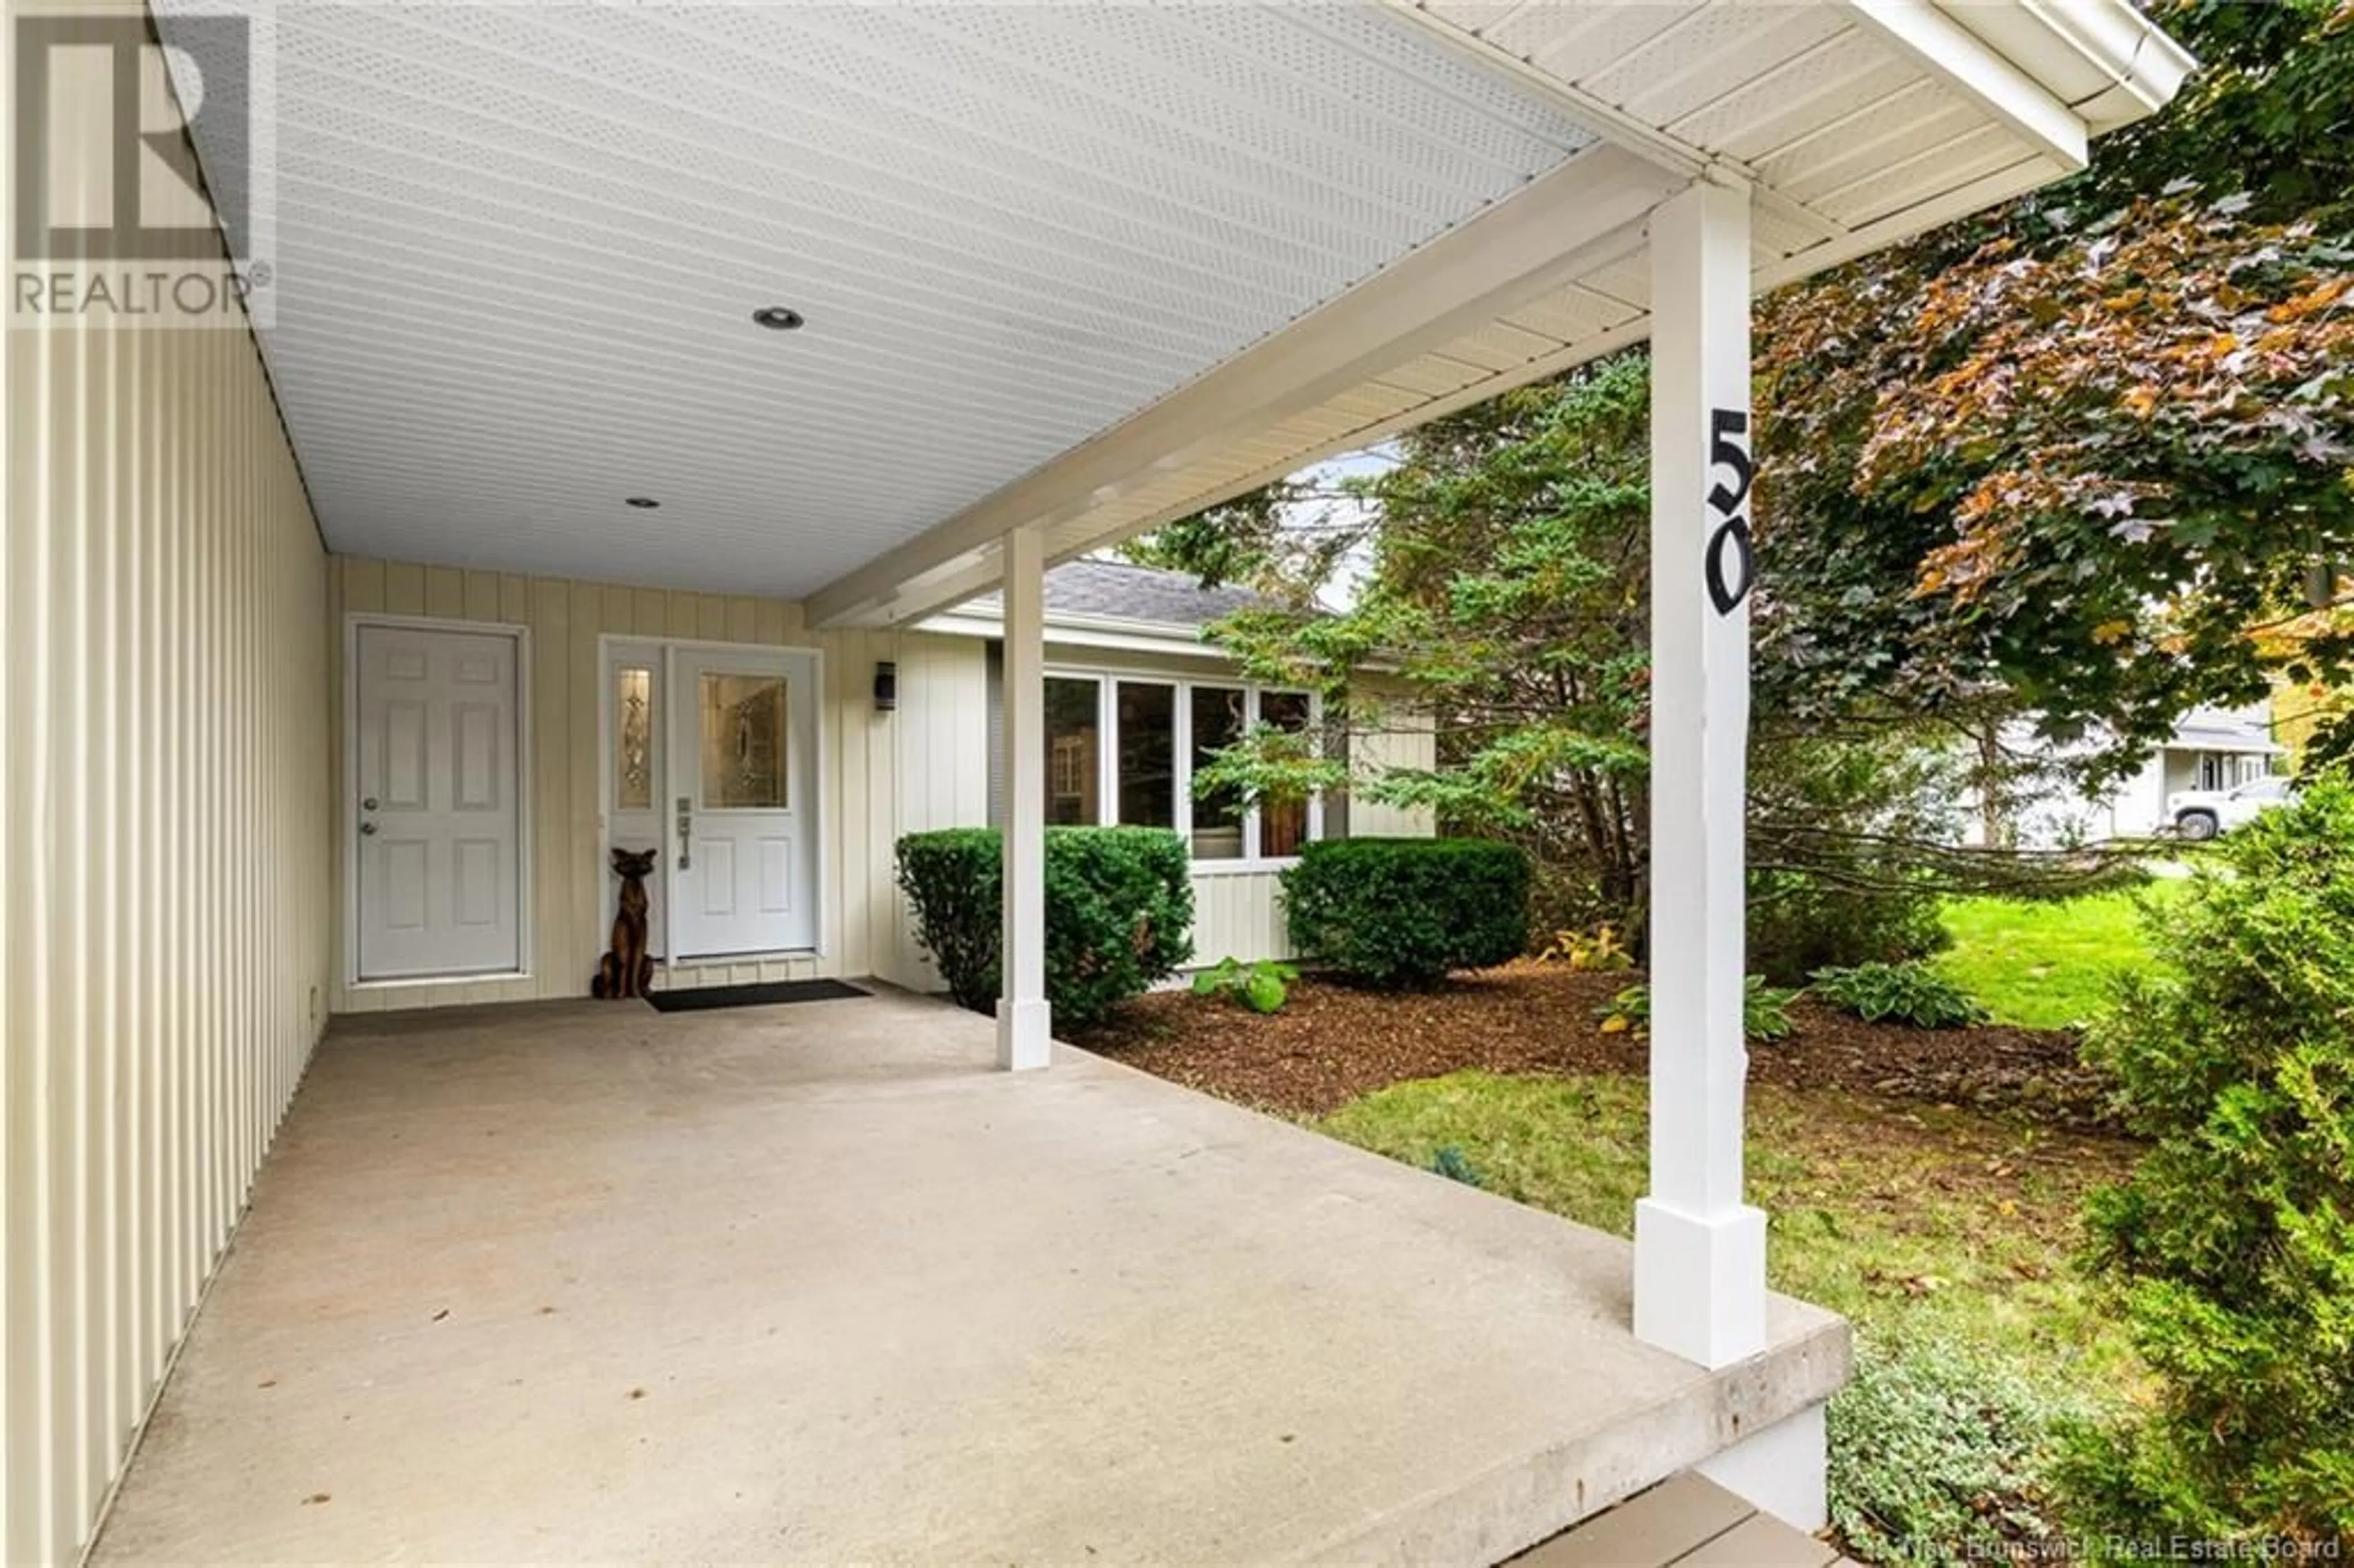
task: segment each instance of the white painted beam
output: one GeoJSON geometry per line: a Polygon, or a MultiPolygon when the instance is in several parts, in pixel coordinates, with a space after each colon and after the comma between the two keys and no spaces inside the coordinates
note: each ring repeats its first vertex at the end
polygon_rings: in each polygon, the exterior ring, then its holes
{"type": "Polygon", "coordinates": [[[1631,245],[1635,227],[1678,180],[1624,149],[1596,147],[1363,281],[1294,323],[1126,420],[833,583],[805,601],[810,624],[822,628],[869,619],[906,620],[948,602],[908,588],[917,579],[1019,527],[1051,527],[1235,440],[1256,436],[1420,353],[1434,349],[1565,284],[1631,245]]]}
{"type": "Polygon", "coordinates": [[[2030,74],[1927,0],[1846,0],[1855,12],[1874,32],[2025,139],[2033,149],[2057,160],[2071,171],[2083,168],[2088,160],[2089,132],[2082,117],[2030,74]]]}
{"type": "Polygon", "coordinates": [[[1043,1068],[1052,1060],[1051,1015],[1044,991],[1044,895],[1045,748],[1044,703],[1044,543],[1035,530],[1017,528],[1005,535],[999,556],[1003,567],[1003,683],[1002,708],[1006,816],[1002,833],[1001,989],[997,1015],[1000,1065],[1010,1071],[1043,1068]]]}
{"type": "Polygon", "coordinates": [[[1636,1213],[1635,1330],[1638,1338],[1712,1368],[1758,1352],[1765,1341],[1765,1214],[1743,1202],[1745,750],[1748,705],[1750,224],[1747,189],[1703,179],[1660,206],[1652,219],[1652,651],[1650,747],[1650,1189],[1636,1213]]]}

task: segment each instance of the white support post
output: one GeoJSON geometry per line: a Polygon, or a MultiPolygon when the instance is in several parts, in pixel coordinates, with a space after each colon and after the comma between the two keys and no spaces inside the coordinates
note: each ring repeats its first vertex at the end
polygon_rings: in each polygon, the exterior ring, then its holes
{"type": "Polygon", "coordinates": [[[1650,744],[1650,1191],[1636,1212],[1635,1330],[1638,1338],[1714,1369],[1765,1348],[1765,1216],[1743,1199],[1745,747],[1748,707],[1750,223],[1747,189],[1705,178],[1658,207],[1650,223],[1652,281],[1652,654],[1650,744]]]}
{"type": "Polygon", "coordinates": [[[1044,563],[1042,536],[1034,530],[1015,527],[1002,538],[1003,667],[1002,715],[1005,779],[1002,876],[1002,988],[997,1014],[1000,1065],[1014,1071],[1045,1067],[1051,1060],[1051,1017],[1044,991],[1044,882],[1045,761],[1043,623],[1044,563]]]}

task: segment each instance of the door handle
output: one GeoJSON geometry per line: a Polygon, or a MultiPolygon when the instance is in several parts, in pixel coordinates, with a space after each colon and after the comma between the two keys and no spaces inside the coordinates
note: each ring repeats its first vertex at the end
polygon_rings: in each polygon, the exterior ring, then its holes
{"type": "Polygon", "coordinates": [[[682,796],[676,800],[676,827],[679,848],[677,869],[684,871],[691,868],[691,851],[692,820],[691,797],[682,796]]]}
{"type": "Polygon", "coordinates": [[[378,801],[375,797],[363,798],[361,805],[364,810],[373,811],[378,810],[378,801]]]}
{"type": "Polygon", "coordinates": [[[372,821],[365,821],[360,824],[359,832],[364,835],[375,835],[377,832],[377,825],[372,821]]]}

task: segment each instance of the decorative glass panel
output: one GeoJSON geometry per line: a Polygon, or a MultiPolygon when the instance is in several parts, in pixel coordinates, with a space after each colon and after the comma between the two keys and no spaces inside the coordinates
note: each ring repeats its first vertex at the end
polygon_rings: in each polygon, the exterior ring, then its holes
{"type": "Polygon", "coordinates": [[[623,668],[616,671],[615,714],[616,757],[615,809],[619,810],[652,810],[654,805],[654,782],[652,775],[652,683],[651,671],[645,668],[623,668]]]}
{"type": "Polygon", "coordinates": [[[1100,738],[1100,686],[1097,681],[1048,677],[1044,682],[1046,757],[1046,821],[1054,825],[1095,825],[1099,822],[1100,738]]]}
{"type": "MultiPolygon", "coordinates": [[[[1237,744],[1244,735],[1244,692],[1237,690],[1195,685],[1190,692],[1192,767],[1197,773],[1215,754],[1237,744]]],[[[1232,786],[1206,790],[1195,789],[1193,805],[1192,853],[1197,859],[1240,859],[1244,853],[1244,802],[1240,791],[1232,786]]]]}
{"type": "MultiPolygon", "coordinates": [[[[1269,797],[1259,802],[1260,853],[1269,858],[1297,855],[1309,836],[1310,820],[1309,802],[1305,797],[1269,797]]],[[[1259,718],[1263,726],[1305,737],[1310,730],[1310,703],[1307,694],[1268,692],[1261,694],[1259,718]]]]}
{"type": "Polygon", "coordinates": [[[705,672],[700,678],[699,711],[702,770],[702,804],[705,810],[780,810],[788,808],[787,683],[783,677],[705,672]]]}
{"type": "Polygon", "coordinates": [[[1175,824],[1174,721],[1175,690],[1171,685],[1122,682],[1118,685],[1119,787],[1119,821],[1124,825],[1168,828],[1175,824]]]}

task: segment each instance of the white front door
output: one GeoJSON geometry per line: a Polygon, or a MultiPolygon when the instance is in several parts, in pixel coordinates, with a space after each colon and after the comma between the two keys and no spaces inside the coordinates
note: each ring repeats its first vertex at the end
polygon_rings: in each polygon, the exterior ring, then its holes
{"type": "Polygon", "coordinates": [[[516,971],[521,969],[517,640],[510,634],[365,625],[355,631],[355,793],[357,975],[363,980],[516,971]]]}
{"type": "Polygon", "coordinates": [[[668,789],[672,804],[670,955],[671,959],[815,948],[818,938],[815,847],[816,817],[814,662],[805,652],[674,648],[671,657],[668,789]]]}

